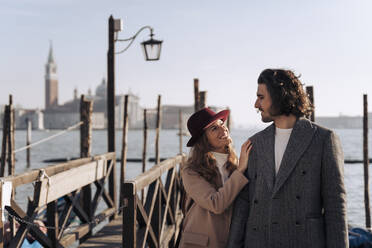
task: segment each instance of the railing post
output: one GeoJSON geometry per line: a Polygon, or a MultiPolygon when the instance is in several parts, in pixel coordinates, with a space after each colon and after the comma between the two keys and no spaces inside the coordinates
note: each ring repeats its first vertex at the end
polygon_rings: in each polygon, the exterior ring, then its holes
{"type": "Polygon", "coordinates": [[[128,182],[130,183],[124,183],[123,192],[123,208],[122,239],[122,248],[136,248],[137,236],[136,221],[137,211],[137,207],[135,187],[134,183],[128,182]]]}
{"type": "Polygon", "coordinates": [[[370,210],[369,189],[369,167],[368,146],[368,101],[367,94],[364,94],[363,97],[364,108],[363,121],[363,146],[364,168],[364,192],[365,212],[366,228],[371,231],[371,221],[370,210]]]}
{"type": "MultiPolygon", "coordinates": [[[[156,242],[158,247],[160,246],[161,226],[162,215],[161,214],[161,205],[162,193],[160,185],[156,190],[157,190],[155,203],[151,220],[151,225],[153,229],[155,237],[157,238],[156,242]]],[[[159,178],[156,180],[160,180],[159,178]]]]}
{"type": "Polygon", "coordinates": [[[51,226],[55,228],[52,229],[48,228],[47,230],[47,234],[48,236],[51,240],[54,247],[57,247],[58,242],[59,230],[59,218],[58,214],[57,205],[58,199],[47,204],[47,226],[51,226]]]}
{"type": "MultiPolygon", "coordinates": [[[[82,158],[91,156],[91,148],[92,126],[92,115],[93,105],[91,101],[85,99],[84,95],[81,95],[80,106],[80,121],[84,122],[80,127],[80,157],[82,158]]],[[[93,218],[94,214],[92,210],[92,192],[90,184],[83,187],[82,190],[80,200],[83,209],[87,215],[90,222],[93,218]]],[[[91,233],[91,229],[86,236],[87,237],[91,236],[92,232],[91,233]]]]}
{"type": "Polygon", "coordinates": [[[158,95],[157,110],[157,116],[156,131],[155,148],[155,164],[159,164],[160,163],[159,150],[159,140],[161,125],[161,95],[158,95]]]}
{"type": "Polygon", "coordinates": [[[121,164],[120,183],[120,197],[119,201],[120,207],[121,209],[123,202],[123,189],[124,185],[126,168],[127,150],[127,143],[128,123],[128,95],[125,95],[124,110],[124,116],[123,121],[124,121],[123,125],[122,138],[122,143],[121,160],[121,164]]]}

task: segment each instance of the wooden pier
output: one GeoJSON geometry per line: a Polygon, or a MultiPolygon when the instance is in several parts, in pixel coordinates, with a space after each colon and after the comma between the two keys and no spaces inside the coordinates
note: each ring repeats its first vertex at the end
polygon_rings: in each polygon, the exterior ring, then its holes
{"type": "MultiPolygon", "coordinates": [[[[120,169],[120,175],[115,175],[117,158],[115,151],[102,154],[91,157],[91,145],[92,127],[91,123],[92,103],[81,96],[80,122],[69,128],[80,127],[80,158],[34,170],[18,175],[14,175],[15,158],[14,154],[18,151],[28,149],[33,145],[28,142],[26,147],[14,150],[14,125],[12,97],[5,109],[0,166],[0,207],[0,215],[7,218],[0,218],[0,247],[21,247],[26,238],[32,238],[45,247],[123,247],[127,248],[142,247],[175,247],[180,236],[180,228],[183,217],[181,210],[181,189],[180,168],[186,163],[186,157],[182,152],[182,113],[179,113],[180,125],[180,154],[162,161],[159,156],[159,134],[161,123],[161,98],[159,94],[157,106],[157,118],[155,148],[155,165],[146,170],[147,129],[146,110],[144,110],[144,138],[142,160],[143,173],[131,180],[125,180],[127,155],[128,109],[128,97],[125,98],[123,134],[120,169]],[[15,192],[25,186],[32,188],[32,195],[27,197],[27,204],[17,202],[15,192]],[[8,170],[4,169],[8,164],[8,170]]],[[[199,92],[199,80],[194,79],[195,111],[206,106],[206,92],[199,92]]],[[[368,150],[365,149],[365,164],[368,169],[368,150]]],[[[370,226],[370,215],[368,211],[366,226],[370,226]]],[[[366,202],[366,209],[369,209],[369,197],[366,202]]],[[[309,94],[314,92],[308,88],[309,94]]],[[[314,118],[313,112],[309,118],[314,118]]],[[[365,184],[368,190],[368,180],[365,184]]],[[[364,194],[369,196],[369,191],[364,194]]]]}
{"type": "MultiPolygon", "coordinates": [[[[4,177],[2,183],[11,182],[14,189],[26,184],[35,184],[33,198],[29,200],[27,210],[23,210],[21,206],[12,197],[10,206],[5,207],[11,222],[11,238],[5,247],[20,247],[29,232],[43,247],[68,247],[79,242],[84,247],[173,247],[177,239],[182,218],[180,211],[180,185],[179,168],[185,160],[185,155],[180,155],[166,160],[153,167],[133,180],[126,181],[123,186],[122,209],[118,209],[118,205],[106,190],[109,176],[114,169],[115,153],[109,153],[89,158],[84,158],[32,171],[16,176],[4,177]],[[96,186],[96,191],[91,198],[82,197],[83,190],[88,186],[96,186]],[[91,238],[93,228],[103,221],[113,220],[91,238]],[[69,220],[73,213],[80,219],[80,225],[68,224],[69,220]],[[44,226],[37,226],[35,220],[41,220],[46,223],[47,234],[41,231],[44,226]],[[99,200],[103,200],[106,206],[103,210],[97,211],[99,200]],[[145,188],[146,198],[142,201],[139,194],[145,188]],[[64,203],[61,210],[59,206],[59,199],[63,199],[64,203]],[[20,226],[15,229],[12,225],[16,220],[20,226]],[[46,209],[45,217],[40,217],[40,212],[46,209]],[[161,177],[166,174],[164,183],[161,177]],[[119,210],[122,214],[118,216],[119,210]]],[[[4,223],[1,221],[1,232],[4,236],[4,223]]],[[[4,247],[4,238],[1,245],[4,247]]],[[[1,198],[3,193],[1,188],[1,198]]]]}
{"type": "Polygon", "coordinates": [[[143,174],[134,179],[124,183],[123,214],[113,220],[100,231],[80,245],[79,247],[147,247],[174,247],[178,237],[181,223],[183,217],[180,210],[179,169],[178,165],[182,164],[185,159],[185,155],[180,155],[162,162],[143,174]],[[143,205],[139,195],[140,191],[148,186],[146,199],[143,205]],[[165,184],[161,181],[161,176],[167,172],[165,184]]]}
{"type": "Polygon", "coordinates": [[[125,180],[127,123],[126,117],[123,132],[123,147],[121,155],[120,181],[116,174],[116,152],[109,152],[101,155],[91,156],[91,145],[92,127],[91,123],[92,103],[81,96],[80,122],[70,128],[80,128],[80,154],[81,158],[16,175],[14,173],[14,154],[19,150],[29,149],[33,145],[40,143],[39,141],[17,150],[14,149],[14,120],[12,116],[12,100],[11,96],[4,119],[3,140],[0,174],[0,207],[0,215],[7,218],[0,218],[0,247],[21,247],[25,240],[33,239],[38,242],[44,247],[67,247],[80,245],[80,247],[174,247],[179,236],[180,224],[183,217],[180,210],[181,192],[180,169],[186,158],[185,154],[180,154],[160,162],[159,151],[159,133],[161,122],[160,96],[158,96],[158,110],[155,162],[154,166],[132,180],[125,180]],[[15,197],[15,191],[21,191],[26,187],[31,191],[26,203],[15,197]],[[109,223],[102,229],[97,231],[104,223],[109,223]],[[8,175],[4,174],[8,165],[8,175]]]}

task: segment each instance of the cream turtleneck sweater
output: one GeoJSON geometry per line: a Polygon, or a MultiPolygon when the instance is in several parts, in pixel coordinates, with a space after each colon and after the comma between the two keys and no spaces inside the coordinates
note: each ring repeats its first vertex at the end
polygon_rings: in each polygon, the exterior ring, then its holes
{"type": "Polygon", "coordinates": [[[226,169],[225,165],[227,161],[228,155],[229,154],[220,153],[216,152],[212,152],[212,153],[216,160],[216,165],[221,175],[223,185],[228,178],[229,174],[227,170],[226,169]]]}

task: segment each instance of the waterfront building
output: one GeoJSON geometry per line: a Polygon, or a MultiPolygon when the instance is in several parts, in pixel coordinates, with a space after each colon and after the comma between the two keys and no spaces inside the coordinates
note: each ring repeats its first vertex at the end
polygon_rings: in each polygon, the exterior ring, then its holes
{"type": "MultiPolygon", "coordinates": [[[[79,122],[80,120],[80,98],[78,95],[78,90],[74,88],[73,95],[73,99],[68,101],[61,105],[58,104],[58,86],[57,65],[54,58],[52,45],[50,45],[45,74],[45,105],[43,126],[47,129],[65,129],[79,122]]],[[[104,78],[99,86],[96,89],[94,96],[89,88],[86,98],[93,101],[92,125],[93,129],[103,129],[107,127],[107,86],[106,81],[104,78]]],[[[129,104],[128,108],[129,116],[129,127],[134,128],[142,119],[141,112],[142,110],[139,106],[139,98],[133,94],[129,92],[129,104]]],[[[117,95],[115,110],[116,119],[115,128],[122,128],[124,111],[124,95],[117,95]]],[[[20,123],[20,127],[24,124],[20,123]]],[[[27,118],[26,115],[23,119],[27,118]]]]}
{"type": "MultiPolygon", "coordinates": [[[[322,116],[324,117],[317,117],[316,115],[315,122],[319,124],[326,127],[334,129],[334,128],[343,129],[359,129],[363,128],[363,116],[351,116],[339,115],[341,116],[328,117],[322,116]]],[[[368,119],[372,120],[372,113],[368,113],[368,119]]],[[[368,124],[369,128],[372,128],[372,122],[370,120],[369,123],[368,124]]]]}
{"type": "MultiPolygon", "coordinates": [[[[80,96],[76,87],[73,91],[73,98],[60,105],[58,99],[58,85],[57,64],[54,57],[52,44],[50,44],[49,51],[45,68],[45,110],[16,108],[16,128],[23,129],[27,128],[26,120],[31,120],[33,129],[65,129],[72,126],[80,121],[80,96]]],[[[92,125],[93,129],[102,129],[107,128],[107,84],[104,77],[101,82],[96,88],[93,95],[90,88],[84,98],[93,101],[92,125]]],[[[162,129],[179,129],[179,111],[182,110],[183,130],[187,130],[187,120],[195,110],[193,105],[186,106],[176,105],[162,105],[162,129]]],[[[128,93],[128,128],[133,129],[143,128],[143,109],[140,105],[140,98],[129,90],[128,93]]],[[[123,125],[125,94],[120,94],[115,96],[115,128],[122,129],[123,125]]],[[[148,128],[156,128],[156,108],[152,108],[147,111],[148,128]]],[[[223,109],[216,107],[210,107],[216,112],[223,109]]],[[[3,121],[1,117],[0,123],[3,121]]]]}
{"type": "MultiPolygon", "coordinates": [[[[187,121],[190,116],[194,113],[194,105],[163,105],[161,109],[161,119],[162,125],[160,126],[164,129],[179,129],[179,111],[181,111],[182,117],[182,129],[187,132],[187,121]]],[[[157,119],[157,108],[147,109],[147,118],[148,128],[155,128],[157,119]]],[[[216,112],[226,109],[221,107],[213,106],[207,106],[216,112]]],[[[137,127],[142,129],[143,123],[137,127]]]]}
{"type": "Polygon", "coordinates": [[[32,129],[37,130],[43,130],[44,128],[44,114],[42,110],[38,109],[30,109],[16,108],[15,111],[15,125],[17,129],[27,129],[28,121],[31,121],[31,125],[32,129]]]}
{"type": "Polygon", "coordinates": [[[53,52],[52,43],[50,43],[49,53],[47,62],[45,66],[45,109],[47,110],[54,107],[58,106],[58,83],[57,70],[57,66],[54,59],[53,52]]]}

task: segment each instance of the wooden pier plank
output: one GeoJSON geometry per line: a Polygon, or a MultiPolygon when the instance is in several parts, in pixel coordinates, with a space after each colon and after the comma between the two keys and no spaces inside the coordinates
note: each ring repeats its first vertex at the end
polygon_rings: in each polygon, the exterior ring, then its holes
{"type": "Polygon", "coordinates": [[[93,236],[89,238],[83,243],[78,246],[81,247],[121,247],[122,245],[122,216],[120,215],[109,223],[103,228],[93,236]]]}
{"type": "MultiPolygon", "coordinates": [[[[83,248],[92,247],[122,247],[122,215],[118,215],[118,217],[111,221],[98,232],[78,246],[83,248]]],[[[160,247],[168,247],[168,244],[173,236],[175,231],[178,236],[179,227],[181,223],[182,219],[182,214],[180,210],[178,210],[176,216],[176,225],[164,225],[163,235],[164,234],[160,242],[160,247]]]]}

